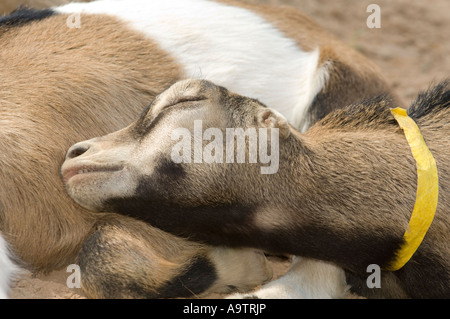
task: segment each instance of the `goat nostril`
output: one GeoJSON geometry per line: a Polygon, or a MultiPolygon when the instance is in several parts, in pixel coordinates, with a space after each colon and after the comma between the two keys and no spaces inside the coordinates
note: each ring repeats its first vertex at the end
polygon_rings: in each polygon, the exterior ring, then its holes
{"type": "Polygon", "coordinates": [[[85,153],[89,148],[89,146],[85,145],[74,145],[74,146],[70,148],[67,154],[66,158],[68,159],[72,159],[81,155],[85,153]]]}

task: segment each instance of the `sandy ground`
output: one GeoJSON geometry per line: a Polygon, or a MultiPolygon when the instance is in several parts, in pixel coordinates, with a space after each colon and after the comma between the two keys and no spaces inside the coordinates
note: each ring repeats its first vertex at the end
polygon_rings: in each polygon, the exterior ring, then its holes
{"type": "MultiPolygon", "coordinates": [[[[418,92],[427,88],[432,82],[436,82],[450,76],[450,38],[448,34],[450,27],[450,20],[447,15],[450,10],[450,0],[397,0],[393,1],[385,0],[341,0],[337,1],[327,0],[245,0],[249,2],[288,5],[296,7],[315,19],[319,24],[331,31],[347,44],[367,56],[380,66],[389,82],[396,90],[405,103],[405,108],[414,99],[418,92]],[[366,12],[367,6],[372,3],[377,3],[381,9],[381,28],[369,29],[366,24],[366,20],[370,13],[366,12]]],[[[70,274],[63,270],[46,276],[27,273],[16,283],[12,291],[11,298],[84,298],[79,290],[66,288],[66,279],[70,274]]],[[[284,273],[288,264],[275,260],[271,262],[277,275],[284,273]]],[[[0,5],[0,12],[8,11],[16,0],[1,0],[0,5]],[[9,2],[10,8],[5,7],[9,2]]],[[[28,3],[43,5],[47,0],[23,0],[28,3]]]]}

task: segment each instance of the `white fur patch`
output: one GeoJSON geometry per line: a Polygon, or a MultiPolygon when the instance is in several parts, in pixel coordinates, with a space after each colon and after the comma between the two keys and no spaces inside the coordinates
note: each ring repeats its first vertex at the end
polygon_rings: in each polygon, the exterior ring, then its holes
{"type": "MultiPolygon", "coordinates": [[[[101,0],[90,3],[73,3],[57,8],[56,11],[68,14],[80,13],[113,15],[127,22],[130,26],[158,43],[162,49],[171,54],[184,68],[184,77],[208,79],[237,93],[258,99],[266,105],[279,111],[295,126],[304,128],[303,120],[307,110],[317,92],[323,87],[326,70],[317,70],[319,55],[319,49],[308,52],[302,51],[292,39],[286,37],[270,23],[251,11],[214,2],[202,0],[101,0]]],[[[83,26],[81,17],[81,30],[83,26]]]]}
{"type": "Polygon", "coordinates": [[[4,299],[8,297],[9,288],[12,277],[18,272],[18,267],[11,261],[10,254],[8,249],[7,244],[1,233],[0,234],[0,299],[4,299]]]}
{"type": "Polygon", "coordinates": [[[230,299],[253,298],[264,299],[337,299],[345,298],[348,294],[349,288],[346,283],[344,270],[332,264],[320,261],[298,257],[294,257],[290,268],[286,274],[278,279],[265,285],[261,288],[252,293],[242,294],[234,294],[227,297],[230,299]]]}

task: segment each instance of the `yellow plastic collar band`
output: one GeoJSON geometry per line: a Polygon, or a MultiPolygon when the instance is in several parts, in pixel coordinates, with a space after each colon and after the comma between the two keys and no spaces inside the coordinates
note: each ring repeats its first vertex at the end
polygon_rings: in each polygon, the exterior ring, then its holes
{"type": "Polygon", "coordinates": [[[436,164],[432,154],[428,148],[418,127],[414,121],[407,114],[406,110],[399,108],[394,108],[391,112],[399,125],[403,130],[411,149],[412,154],[416,161],[417,171],[417,192],[415,205],[409,222],[409,226],[404,235],[405,242],[402,246],[396,253],[396,258],[389,266],[386,270],[395,271],[401,268],[408,262],[420,245],[432,222],[436,211],[438,200],[438,176],[436,164]]]}

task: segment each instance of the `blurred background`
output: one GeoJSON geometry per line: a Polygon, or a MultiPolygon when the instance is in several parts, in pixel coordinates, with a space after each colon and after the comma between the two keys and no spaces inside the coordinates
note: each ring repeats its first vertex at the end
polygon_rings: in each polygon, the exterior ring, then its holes
{"type": "MultiPolygon", "coordinates": [[[[405,103],[402,107],[407,107],[420,91],[427,89],[431,83],[435,83],[450,76],[450,0],[398,0],[392,1],[384,0],[241,0],[240,1],[250,3],[291,6],[301,10],[315,20],[320,25],[334,34],[345,43],[363,54],[376,63],[381,69],[388,81],[405,103]],[[368,28],[366,22],[371,12],[366,12],[368,5],[374,3],[381,8],[381,28],[368,28]]],[[[78,298],[83,297],[66,287],[65,280],[68,274],[63,271],[45,276],[41,275],[35,276],[29,274],[15,284],[12,294],[12,298],[78,298]]],[[[0,15],[9,13],[20,5],[25,5],[36,8],[42,8],[70,2],[70,0],[0,0],[0,15]]],[[[281,262],[274,266],[279,274],[283,273],[289,265],[281,262]]],[[[90,0],[82,0],[78,2],[87,2],[90,0]]]]}
{"type": "Polygon", "coordinates": [[[299,9],[311,17],[323,27],[333,33],[345,43],[368,57],[379,66],[389,82],[408,105],[416,96],[418,92],[427,88],[431,82],[437,82],[450,76],[450,0],[397,0],[393,1],[385,0],[341,0],[337,1],[325,0],[244,0],[251,3],[264,3],[280,5],[289,5],[299,9]],[[366,24],[367,17],[371,14],[366,12],[367,6],[372,3],[378,5],[381,10],[381,28],[369,29],[366,24]]]}

